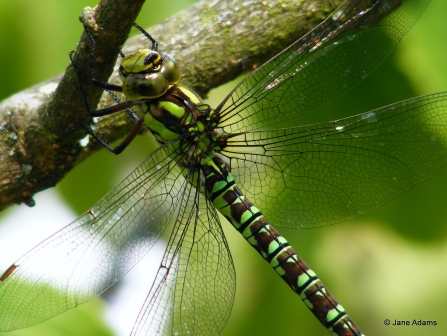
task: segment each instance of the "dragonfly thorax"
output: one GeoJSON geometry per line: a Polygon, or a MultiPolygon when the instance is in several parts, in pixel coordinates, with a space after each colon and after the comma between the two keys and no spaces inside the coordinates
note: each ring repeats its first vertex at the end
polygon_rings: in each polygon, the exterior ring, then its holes
{"type": "Polygon", "coordinates": [[[178,83],[181,76],[179,67],[172,56],[149,49],[139,49],[138,51],[125,57],[121,63],[119,71],[123,82],[122,88],[123,92],[129,100],[144,100],[158,98],[165,94],[170,87],[178,83]]]}
{"type": "Polygon", "coordinates": [[[169,88],[165,95],[158,99],[148,100],[144,102],[141,106],[145,114],[145,123],[161,144],[181,138],[181,144],[188,143],[201,152],[209,152],[217,148],[213,148],[220,143],[217,138],[221,135],[215,129],[219,120],[218,115],[208,104],[203,103],[199,97],[194,93],[186,88],[175,85],[169,88]]]}

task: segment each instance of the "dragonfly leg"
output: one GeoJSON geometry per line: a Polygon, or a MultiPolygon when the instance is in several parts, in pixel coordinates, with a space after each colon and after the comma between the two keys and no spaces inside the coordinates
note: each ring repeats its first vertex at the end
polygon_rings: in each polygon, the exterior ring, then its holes
{"type": "MultiPolygon", "coordinates": [[[[89,37],[91,42],[90,45],[90,55],[89,59],[90,67],[90,77],[92,84],[98,87],[108,90],[110,90],[118,92],[122,92],[122,86],[120,86],[101,81],[96,79],[94,75],[94,67],[95,63],[94,52],[96,42],[93,36],[90,32],[85,24],[84,23],[84,27],[85,31],[89,37]]],[[[124,56],[122,52],[119,53],[122,57],[124,56]]],[[[79,73],[77,70],[78,76],[79,79],[79,73]]],[[[73,65],[73,60],[72,63],[73,65]]]]}
{"type": "Polygon", "coordinates": [[[82,128],[96,140],[104,147],[111,152],[117,155],[123,152],[123,151],[133,140],[139,133],[142,129],[144,124],[144,120],[140,119],[135,125],[122,142],[116,146],[112,147],[106,142],[102,139],[87,125],[81,125],[76,128],[82,128]]]}
{"type": "Polygon", "coordinates": [[[152,45],[151,49],[155,51],[159,50],[158,49],[158,44],[154,38],[145,30],[138,24],[135,21],[133,24],[134,28],[135,27],[147,38],[151,41],[152,45]]]}
{"type": "MultiPolygon", "coordinates": [[[[76,72],[81,93],[84,104],[91,117],[100,117],[124,110],[134,120],[135,124],[133,128],[123,141],[115,147],[112,147],[102,139],[93,131],[89,125],[83,124],[69,130],[68,133],[81,128],[97,140],[101,145],[114,154],[120,154],[132,141],[141,130],[143,128],[144,120],[139,117],[131,108],[139,103],[135,101],[128,101],[122,102],[113,91],[118,92],[122,92],[122,87],[120,86],[97,80],[94,76],[94,50],[95,40],[84,24],[85,30],[91,40],[90,51],[90,75],[91,83],[96,86],[105,89],[108,93],[118,104],[102,109],[92,110],[87,100],[87,95],[84,86],[81,71],[72,58],[73,52],[69,53],[70,60],[76,72]]],[[[120,52],[120,56],[124,57],[124,53],[120,52]]]]}

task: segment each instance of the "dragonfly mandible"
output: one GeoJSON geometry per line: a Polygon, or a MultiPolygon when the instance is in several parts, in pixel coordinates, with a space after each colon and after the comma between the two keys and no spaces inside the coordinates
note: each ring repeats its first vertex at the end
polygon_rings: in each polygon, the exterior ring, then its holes
{"type": "MultiPolygon", "coordinates": [[[[229,316],[234,290],[234,272],[231,259],[217,215],[216,208],[243,232],[257,224],[259,229],[244,236],[262,252],[279,274],[287,271],[280,265],[295,264],[298,259],[283,240],[268,223],[281,227],[314,227],[338,222],[374,208],[442,169],[443,162],[430,160],[430,155],[441,156],[443,148],[434,135],[441,124],[445,105],[445,93],[421,97],[356,116],[328,123],[285,129],[265,129],[278,123],[319,107],[356,84],[386,56],[410,27],[428,1],[407,1],[384,20],[375,20],[378,11],[391,1],[348,1],[322,24],[248,77],[214,110],[204,104],[192,93],[176,86],[177,79],[168,83],[167,91],[162,93],[165,110],[157,108],[158,98],[146,92],[133,95],[140,79],[123,90],[133,100],[118,107],[139,106],[147,112],[145,123],[160,142],[160,148],[86,214],[32,250],[7,270],[0,279],[0,300],[4,300],[0,309],[14,311],[14,304],[33,302],[21,315],[0,322],[6,328],[23,327],[53,316],[102,292],[130,269],[150,248],[170,222],[174,221],[174,230],[157,278],[136,325],[135,334],[168,331],[183,333],[192,330],[199,334],[218,334],[229,316]],[[45,275],[51,285],[38,287],[21,293],[20,288],[33,284],[32,273],[45,275]],[[406,135],[412,129],[423,141],[408,147],[406,135]],[[256,234],[263,232],[273,237],[268,246],[262,245],[256,234]],[[178,101],[185,102],[192,115],[175,109],[178,101]],[[65,293],[65,301],[51,301],[58,289],[65,293]],[[378,157],[389,159],[383,167],[370,164],[378,157]],[[241,203],[250,214],[248,219],[235,208],[241,203]],[[90,256],[101,249],[108,252],[94,261],[90,256]],[[432,113],[431,123],[424,122],[422,112],[432,113]],[[407,3],[416,4],[417,12],[407,12],[407,3]],[[204,289],[197,285],[197,278],[206,279],[204,289]],[[320,74],[322,68],[334,69],[334,73],[320,74]],[[353,175],[360,179],[353,185],[347,178],[353,175]],[[266,219],[248,200],[263,210],[266,219]],[[96,278],[99,270],[104,273],[104,279],[96,278]],[[272,252],[268,248],[272,243],[278,245],[272,252]],[[107,241],[118,243],[108,247],[107,241]],[[377,182],[369,186],[372,177],[377,182]],[[356,6],[367,3],[361,10],[356,6]]],[[[124,63],[143,68],[140,72],[157,73],[161,67],[176,63],[165,54],[157,55],[155,46],[140,53],[148,61],[141,64],[131,56],[123,61],[125,78],[134,74],[124,63]]],[[[335,318],[321,322],[329,327],[349,325],[353,335],[356,329],[350,320],[345,320],[344,310],[335,305],[335,318]]],[[[309,269],[305,284],[323,286],[309,269]]],[[[311,296],[304,296],[308,303],[316,303],[311,296]]],[[[319,307],[316,314],[331,312],[319,307]]],[[[321,287],[318,291],[323,298],[325,290],[321,287]]],[[[101,83],[107,89],[120,89],[101,83]]],[[[120,108],[111,108],[105,112],[114,112],[120,108]]]]}

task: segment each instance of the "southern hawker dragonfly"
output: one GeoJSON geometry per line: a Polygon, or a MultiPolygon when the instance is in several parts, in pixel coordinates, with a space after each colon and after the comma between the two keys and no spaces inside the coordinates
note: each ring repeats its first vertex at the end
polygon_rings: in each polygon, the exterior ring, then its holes
{"type": "MultiPolygon", "coordinates": [[[[222,297],[223,293],[232,293],[231,287],[234,276],[224,237],[221,233],[214,208],[201,195],[218,191],[217,186],[222,180],[210,182],[212,175],[228,168],[235,176],[236,184],[261,210],[271,206],[271,210],[263,210],[273,225],[288,227],[310,227],[330,224],[357,215],[385,202],[394,195],[405,190],[410,178],[402,173],[395,164],[397,156],[406,172],[411,166],[400,158],[405,154],[408,160],[430,152],[420,143],[420,149],[408,148],[412,153],[405,152],[405,147],[391,147],[400,141],[405,144],[405,139],[387,138],[394,134],[401,134],[405,128],[418,126],[418,136],[429,136],[427,146],[439,146],[433,133],[438,124],[428,125],[415,117],[423,110],[432,111],[439,119],[444,107],[445,95],[429,96],[397,104],[390,107],[334,122],[278,131],[250,131],[273,125],[278,121],[263,122],[277,116],[283,121],[293,116],[294,111],[290,111],[290,102],[299,99],[302,111],[317,107],[333,97],[322,97],[322,93],[338,94],[354,84],[363,77],[363,73],[384,57],[411,25],[426,1],[412,1],[420,6],[417,11],[407,15],[403,5],[380,23],[382,28],[376,28],[378,22],[367,17],[375,18],[376,10],[388,1],[372,1],[370,7],[360,10],[349,7],[355,2],[351,1],[326,21],[326,25],[319,26],[322,34],[318,34],[318,26],[304,45],[300,39],[297,45],[279,56],[281,63],[270,62],[256,72],[234,91],[232,96],[213,112],[188,92],[171,92],[173,96],[189,102],[186,107],[196,106],[205,116],[202,121],[198,115],[187,122],[188,127],[172,126],[168,129],[153,120],[146,120],[150,128],[163,145],[164,152],[172,146],[172,150],[165,153],[158,149],[143,165],[151,162],[156,186],[140,194],[138,201],[127,209],[123,209],[131,194],[126,194],[124,201],[118,201],[118,205],[107,221],[96,219],[108,214],[110,202],[115,202],[114,194],[108,194],[104,200],[106,207],[92,210],[61,232],[63,234],[77,225],[82,224],[68,239],[74,243],[73,250],[80,251],[73,238],[87,233],[83,230],[88,226],[92,238],[106,229],[105,236],[110,235],[110,239],[120,241],[123,219],[129,214],[131,221],[137,222],[135,212],[139,203],[151,198],[155,202],[146,205],[154,214],[146,213],[145,217],[151,224],[145,223],[144,227],[135,226],[127,232],[140,240],[130,239],[124,241],[137,249],[150,246],[169,222],[168,218],[173,215],[185,228],[177,227],[173,233],[182,234],[189,231],[185,227],[192,222],[190,230],[204,230],[207,222],[213,224],[204,231],[221,239],[207,240],[208,248],[200,247],[197,258],[212,265],[224,263],[223,274],[227,275],[223,283],[227,288],[215,288],[216,284],[205,282],[204,286],[222,297]],[[315,77],[306,82],[309,74],[317,76],[314,70],[342,59],[342,55],[347,58],[343,68],[344,73],[325,77],[315,77]],[[370,180],[379,173],[383,175],[385,180],[378,179],[374,185],[346,185],[344,177],[354,175],[360,179],[370,180]],[[340,195],[326,199],[328,193],[320,190],[328,187],[318,174],[329,176],[332,184],[338,180],[343,183],[334,188],[341,191],[340,195]],[[383,156],[392,155],[391,161],[377,168],[370,162],[377,158],[370,153],[383,156]],[[362,199],[359,195],[372,194],[380,185],[378,181],[389,185],[380,190],[377,198],[362,199]],[[370,41],[375,42],[368,46],[375,49],[370,52],[356,54],[358,45],[367,48],[370,41]],[[391,31],[396,35],[388,41],[376,30],[391,31]],[[352,21],[358,30],[355,34],[343,34],[352,21]],[[384,153],[370,149],[369,145],[387,149],[384,153]],[[340,154],[352,159],[334,162],[340,154]],[[321,92],[314,89],[312,80],[319,83],[321,92]],[[187,204],[176,197],[192,197],[187,204]],[[211,172],[205,169],[211,161],[215,163],[211,172]],[[365,137],[375,137],[371,143],[364,141],[365,137]],[[172,133],[183,136],[179,143],[172,133]],[[166,199],[159,199],[166,196],[171,197],[166,209],[166,199]],[[297,88],[290,89],[291,81],[296,88],[302,85],[300,92],[297,88]],[[177,213],[183,214],[187,219],[176,217],[177,213]],[[289,212],[294,213],[287,218],[282,217],[289,212]],[[306,96],[306,90],[316,95],[306,96]],[[211,154],[219,151],[223,156],[211,154]],[[217,250],[209,252],[212,245],[217,250]],[[367,172],[360,169],[366,165],[367,172]],[[205,220],[200,218],[213,214],[205,220]],[[180,168],[171,166],[175,162],[180,168]],[[279,105],[286,102],[284,109],[279,105]],[[207,180],[211,186],[206,189],[207,180]],[[406,127],[402,120],[409,122],[406,127]],[[348,145],[356,150],[348,150],[348,145]],[[189,183],[181,183],[186,178],[189,183]],[[225,157],[232,160],[226,163],[225,157]],[[285,86],[291,91],[286,93],[285,86]],[[428,129],[421,129],[424,124],[428,129]],[[269,115],[264,114],[267,108],[269,115]],[[316,181],[323,182],[320,186],[316,181]]],[[[180,300],[180,305],[172,303],[168,293],[155,304],[165,303],[168,313],[159,322],[162,327],[167,326],[173,333],[194,329],[205,334],[215,334],[221,330],[229,313],[230,302],[223,299],[223,312],[217,313],[207,306],[200,306],[206,301],[199,292],[195,307],[203,312],[210,311],[209,320],[198,321],[194,316],[185,318],[182,314],[190,314],[191,310],[184,306],[188,302],[180,300]],[[183,322],[169,324],[179,313],[183,322]],[[210,323],[215,328],[207,333],[210,323]]],[[[189,248],[183,236],[173,237],[172,268],[166,266],[160,269],[183,273],[189,284],[181,282],[183,289],[178,289],[180,297],[190,290],[196,295],[197,288],[189,276],[198,277],[193,273],[201,271],[196,261],[192,262],[192,271],[187,271],[177,264],[176,253],[185,253],[191,257],[191,251],[202,243],[195,241],[189,248]]],[[[35,318],[43,320],[53,314],[85,300],[82,290],[73,293],[72,302],[51,302],[55,309],[48,313],[37,306],[30,307],[38,311],[24,317],[25,323],[36,323],[35,318]]],[[[18,261],[1,277],[0,299],[8,300],[8,284],[14,284],[14,279],[34,270],[28,268],[26,258],[18,261]]],[[[54,273],[55,279],[68,287],[81,284],[85,269],[71,269],[65,259],[62,264],[68,265],[67,273],[54,273]]],[[[414,181],[422,180],[442,168],[429,159],[418,161],[414,168],[424,174],[414,181]]],[[[108,271],[113,272],[104,286],[108,287],[129,269],[130,265],[119,262],[108,271]]],[[[170,58],[163,53],[159,60],[150,52],[144,51],[151,60],[149,68],[142,71],[156,72],[153,61],[169,63],[170,58]]],[[[125,245],[111,261],[101,260],[110,266],[125,252],[137,259],[141,255],[125,245]]],[[[343,320],[343,310],[339,308],[335,320],[325,321],[332,327],[343,320]]],[[[85,295],[97,294],[104,289],[101,284],[95,283],[85,295]],[[95,289],[98,284],[101,290],[95,289]]],[[[52,256],[58,258],[61,254],[38,252],[34,258],[46,259],[52,256]]],[[[182,278],[168,279],[162,277],[158,283],[164,285],[182,278]]],[[[134,175],[132,181],[123,182],[128,186],[143,177],[134,175]]],[[[244,203],[241,195],[237,200],[249,209],[253,209],[248,203],[244,203]]],[[[146,319],[143,312],[140,326],[144,326],[144,321],[154,321],[154,319],[146,319]]],[[[250,211],[255,219],[263,217],[257,211],[250,211]]],[[[282,239],[278,238],[280,251],[286,248],[282,239]]],[[[10,299],[4,307],[11,309],[14,300],[10,299]]],[[[251,228],[254,220],[244,221],[246,227],[251,228]]],[[[98,261],[84,267],[93,267],[98,271],[98,261]]],[[[134,71],[125,69],[125,77],[133,75],[134,71]]],[[[210,280],[223,279],[217,272],[210,280]]],[[[136,65],[131,55],[126,61],[136,65]]],[[[274,256],[264,255],[271,263],[274,256]]],[[[129,97],[133,92],[133,87],[126,92],[129,97]]],[[[78,258],[76,254],[69,254],[68,258],[78,258]]],[[[36,297],[26,295],[33,303],[36,297]]],[[[37,272],[44,272],[40,263],[37,272]]],[[[429,150],[441,152],[441,147],[429,150]]],[[[47,288],[49,295],[55,288],[47,288]]],[[[253,235],[245,237],[253,241],[253,235]]],[[[264,223],[261,231],[269,224],[264,223]]],[[[51,273],[45,269],[46,276],[51,273]]],[[[168,90],[175,90],[175,85],[168,90]]],[[[151,114],[156,114],[156,107],[151,114]]],[[[217,301],[207,296],[210,301],[217,301]]],[[[221,212],[225,206],[220,205],[221,212]]],[[[85,244],[80,240],[79,245],[85,244]]],[[[147,173],[152,174],[150,168],[147,173]]]]}

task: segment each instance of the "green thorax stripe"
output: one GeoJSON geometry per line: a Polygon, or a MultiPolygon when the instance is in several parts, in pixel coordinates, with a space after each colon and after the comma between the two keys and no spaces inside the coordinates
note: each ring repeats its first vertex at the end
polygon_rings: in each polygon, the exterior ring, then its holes
{"type": "Polygon", "coordinates": [[[164,95],[157,99],[148,100],[143,102],[141,106],[145,115],[145,124],[155,135],[157,139],[161,144],[175,139],[186,132],[190,132],[198,130],[203,130],[203,126],[201,122],[197,122],[193,116],[196,111],[201,111],[201,107],[209,105],[203,105],[198,97],[188,89],[173,84],[164,95]],[[191,127],[194,129],[189,129],[191,127]]]}
{"type": "Polygon", "coordinates": [[[296,253],[286,240],[268,222],[261,213],[242,193],[237,186],[227,164],[217,155],[211,154],[201,161],[201,167],[205,182],[205,189],[208,196],[215,206],[227,219],[261,255],[283,279],[300,297],[318,319],[333,335],[358,336],[363,335],[346,313],[342,307],[327,289],[318,277],[296,253]]]}

